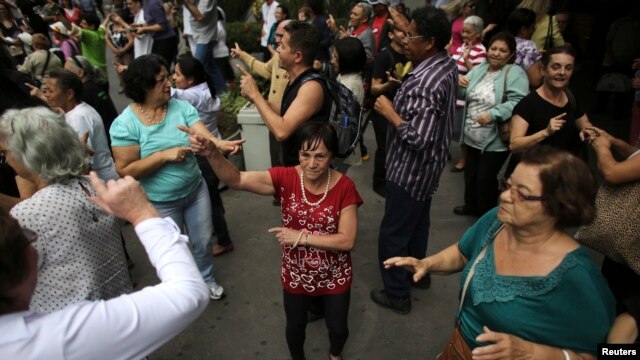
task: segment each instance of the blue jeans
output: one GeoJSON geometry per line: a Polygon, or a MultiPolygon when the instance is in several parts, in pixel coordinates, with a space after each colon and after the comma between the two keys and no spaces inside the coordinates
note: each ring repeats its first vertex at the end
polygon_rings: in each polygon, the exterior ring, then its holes
{"type": "Polygon", "coordinates": [[[379,264],[385,290],[389,294],[395,297],[404,298],[410,296],[411,282],[411,276],[405,269],[394,267],[386,270],[382,262],[392,257],[399,256],[409,256],[421,259],[426,256],[429,235],[431,198],[421,201],[412,198],[407,191],[395,183],[388,181],[385,184],[386,191],[385,212],[380,227],[378,245],[379,264]]]}
{"type": "Polygon", "coordinates": [[[223,76],[221,71],[217,65],[214,59],[213,54],[214,43],[212,42],[205,44],[196,44],[196,50],[194,56],[197,59],[202,63],[206,71],[212,79],[215,86],[215,90],[218,95],[222,93],[227,90],[226,82],[223,76]]]}
{"type": "Polygon", "coordinates": [[[215,281],[213,274],[213,258],[211,241],[212,227],[212,219],[210,198],[206,183],[202,178],[200,186],[185,198],[172,201],[160,202],[152,201],[154,206],[163,217],[171,217],[182,231],[186,225],[195,261],[206,284],[210,284],[215,281]]]}

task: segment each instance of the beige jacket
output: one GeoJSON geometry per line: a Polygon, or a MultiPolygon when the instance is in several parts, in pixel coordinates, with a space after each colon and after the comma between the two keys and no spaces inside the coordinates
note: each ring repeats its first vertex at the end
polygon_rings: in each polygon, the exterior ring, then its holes
{"type": "Polygon", "coordinates": [[[279,57],[277,53],[266,63],[258,60],[246,52],[242,51],[239,55],[239,58],[246,64],[247,64],[251,71],[264,78],[270,78],[271,82],[271,85],[268,96],[268,102],[275,104],[279,107],[281,103],[285,89],[289,81],[289,75],[287,71],[279,68],[279,57]]]}

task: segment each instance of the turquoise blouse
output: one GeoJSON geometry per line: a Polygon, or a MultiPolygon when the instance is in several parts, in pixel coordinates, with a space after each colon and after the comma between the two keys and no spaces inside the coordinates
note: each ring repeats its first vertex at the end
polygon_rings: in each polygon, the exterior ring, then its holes
{"type": "MultiPolygon", "coordinates": [[[[177,129],[178,124],[190,127],[200,120],[196,109],[186,101],[170,99],[168,103],[167,113],[164,121],[159,124],[147,126],[142,123],[132,110],[130,105],[115,119],[110,129],[110,134],[112,141],[112,147],[140,145],[140,159],[145,158],[158,151],[174,147],[182,146],[186,147],[190,145],[187,134],[177,129]]],[[[159,202],[172,201],[184,198],[197,189],[201,180],[201,174],[194,155],[190,152],[182,162],[173,162],[167,163],[151,174],[141,179],[140,182],[150,200],[159,202]]]]}
{"type": "MultiPolygon", "coordinates": [[[[529,82],[526,72],[519,66],[511,64],[507,64],[500,70],[494,81],[496,104],[489,112],[490,117],[495,124],[503,122],[511,119],[513,109],[518,102],[529,93],[529,82]],[[504,76],[506,69],[509,69],[506,82],[507,100],[502,104],[502,99],[504,91],[504,76]]],[[[467,88],[458,87],[457,96],[460,99],[464,99],[468,104],[468,96],[488,72],[489,66],[488,61],[473,67],[466,76],[470,79],[467,88]]],[[[497,125],[494,128],[494,135],[489,137],[487,142],[482,149],[484,151],[504,151],[509,149],[499,138],[497,125]]],[[[463,114],[462,119],[466,119],[467,105],[463,109],[463,114]]],[[[464,143],[464,131],[462,131],[461,139],[460,143],[464,143]]]]}
{"type": "MultiPolygon", "coordinates": [[[[523,277],[519,276],[503,276],[495,273],[494,248],[492,243],[489,247],[486,255],[478,264],[466,295],[462,311],[459,315],[461,333],[471,348],[488,345],[476,342],[475,338],[482,333],[482,327],[486,326],[493,331],[511,334],[532,342],[587,353],[596,354],[598,343],[603,343],[615,318],[614,299],[602,275],[591,259],[587,249],[581,247],[567,254],[558,267],[546,276],[523,277]]],[[[475,258],[496,233],[502,224],[497,218],[497,209],[492,209],[467,230],[458,244],[460,251],[469,261],[461,276],[462,287],[470,268],[475,258]]]]}

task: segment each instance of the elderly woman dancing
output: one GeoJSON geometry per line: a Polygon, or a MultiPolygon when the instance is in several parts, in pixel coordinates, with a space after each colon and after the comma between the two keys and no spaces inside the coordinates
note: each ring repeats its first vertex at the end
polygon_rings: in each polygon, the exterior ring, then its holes
{"type": "MultiPolygon", "coordinates": [[[[306,122],[297,130],[296,138],[299,149],[300,165],[289,167],[277,167],[264,171],[241,172],[225,159],[217,149],[197,135],[190,138],[193,150],[207,157],[217,176],[232,188],[252,192],[257,194],[274,196],[280,200],[282,226],[269,229],[276,237],[281,246],[281,279],[286,319],[286,336],[291,358],[296,360],[305,358],[304,351],[305,332],[309,305],[313,299],[321,299],[325,309],[325,318],[330,340],[330,359],[341,359],[341,352],[349,334],[347,320],[350,301],[350,291],[352,280],[352,267],[350,251],[354,246],[357,234],[357,208],[363,202],[350,178],[329,167],[337,150],[337,136],[333,127],[328,123],[306,122]]],[[[196,135],[191,129],[183,128],[187,132],[196,135]]]]}
{"type": "Polygon", "coordinates": [[[103,211],[89,199],[96,194],[88,179],[83,176],[89,167],[89,159],[82,144],[74,131],[65,121],[64,117],[44,107],[19,110],[8,110],[0,120],[0,160],[5,161],[22,177],[35,184],[37,192],[11,209],[11,213],[22,225],[37,233],[38,239],[33,245],[38,252],[38,281],[31,301],[30,310],[42,312],[51,312],[85,300],[110,299],[132,290],[120,234],[121,221],[103,211]]]}
{"type": "Polygon", "coordinates": [[[224,296],[224,288],[215,282],[213,272],[213,255],[211,251],[212,217],[209,193],[194,156],[190,151],[187,135],[176,128],[180,125],[188,127],[216,143],[218,147],[228,151],[238,150],[241,141],[235,142],[220,141],[209,132],[201,120],[196,109],[189,103],[171,97],[171,83],[167,65],[159,55],[150,54],[135,59],[129,66],[125,76],[125,93],[133,101],[114,122],[110,130],[113,153],[118,173],[122,176],[129,175],[139,180],[152,203],[162,215],[171,217],[180,228],[186,225],[193,248],[195,259],[205,281],[209,285],[211,299],[218,300],[224,296]]]}
{"type": "Polygon", "coordinates": [[[614,305],[611,293],[586,249],[565,232],[564,228],[591,222],[595,213],[596,182],[585,163],[569,153],[546,146],[538,146],[526,152],[510,178],[504,181],[499,207],[487,213],[474,224],[457,243],[434,255],[420,260],[413,258],[392,258],[385,261],[385,267],[402,266],[414,273],[413,280],[417,281],[428,273],[447,274],[462,272],[460,284],[464,284],[458,320],[459,333],[466,346],[469,357],[481,359],[527,358],[538,359],[595,359],[598,343],[603,343],[614,319],[614,305]]]}

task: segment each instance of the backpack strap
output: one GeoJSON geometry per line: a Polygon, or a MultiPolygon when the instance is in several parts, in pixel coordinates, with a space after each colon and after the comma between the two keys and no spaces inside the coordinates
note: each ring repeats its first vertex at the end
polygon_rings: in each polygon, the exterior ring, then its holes
{"type": "Polygon", "coordinates": [[[49,63],[51,55],[51,52],[47,50],[47,55],[46,59],[45,64],[41,72],[40,77],[43,78],[49,63]]]}

